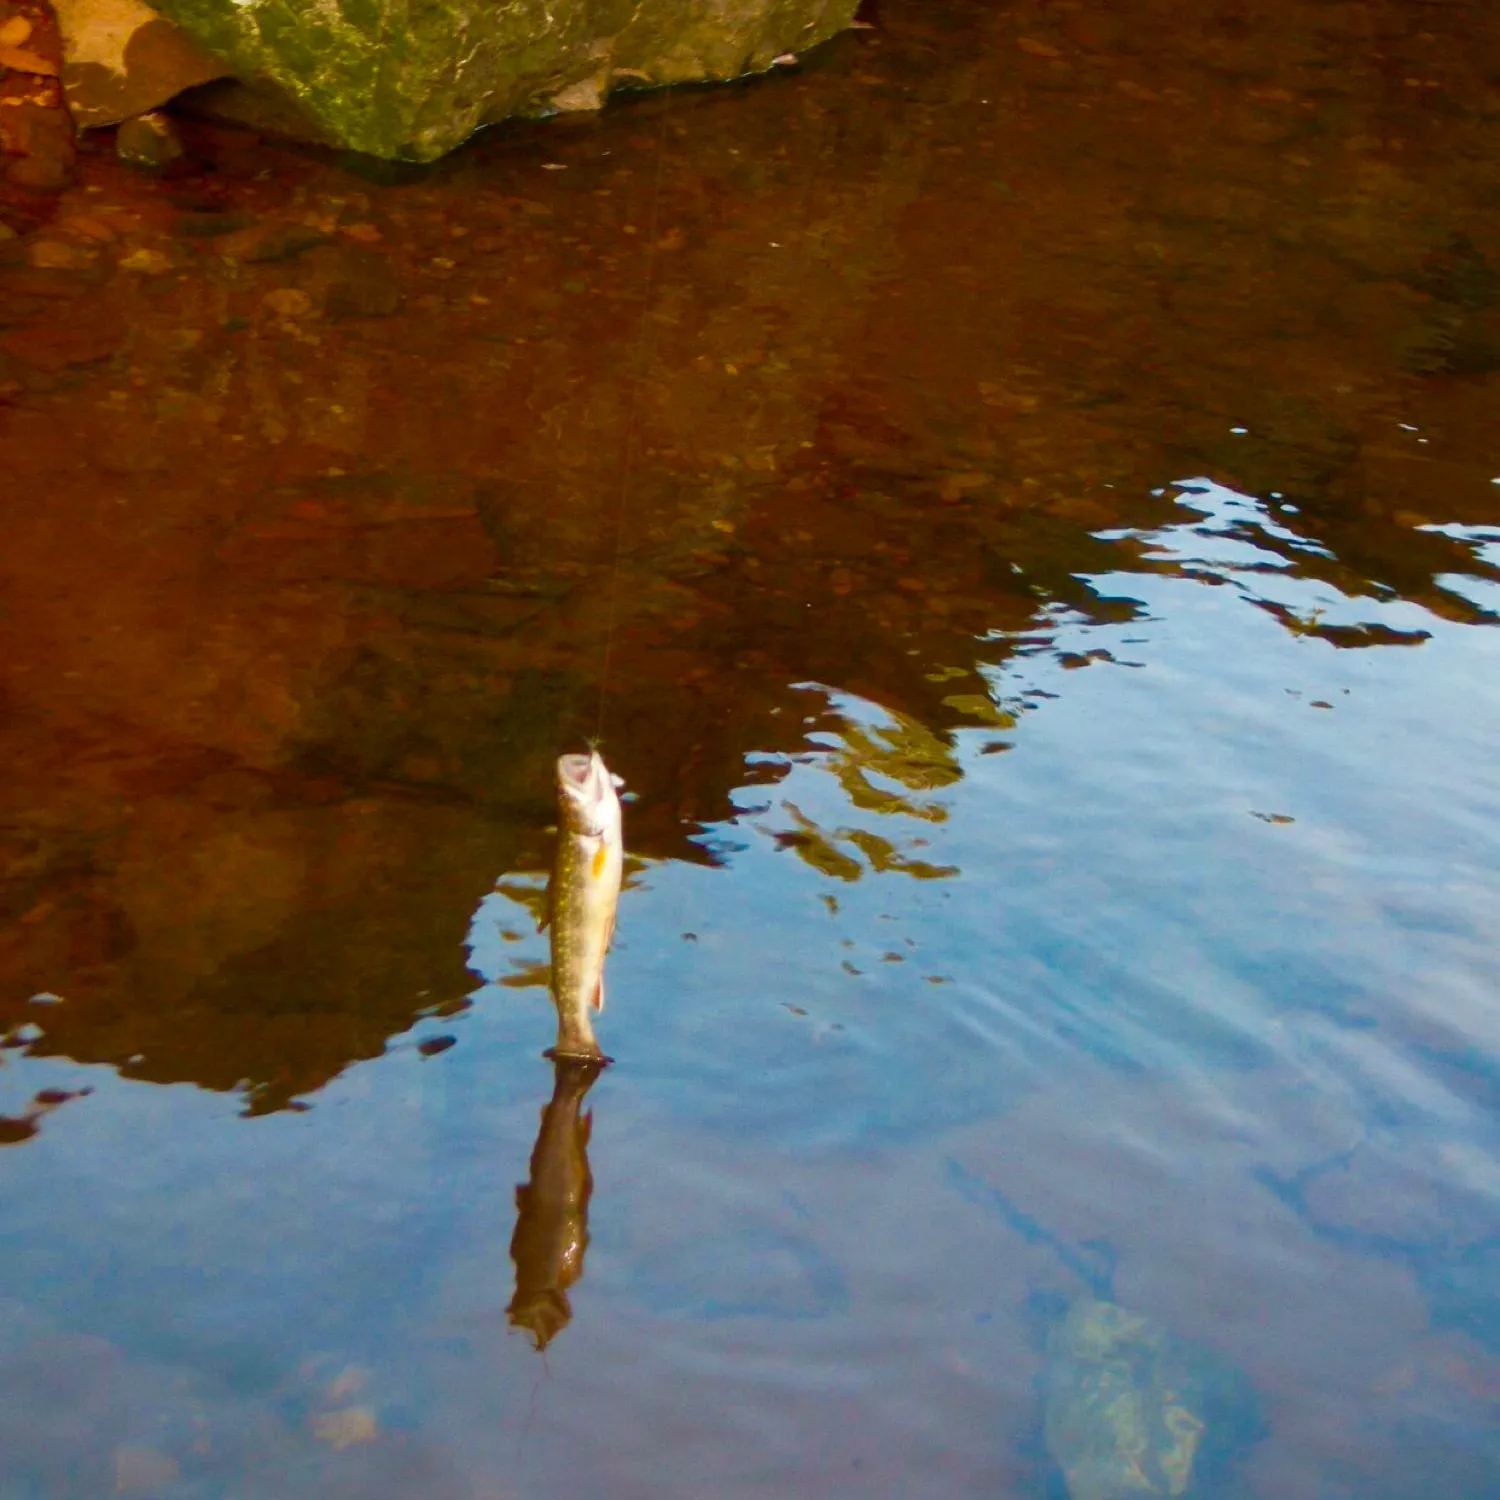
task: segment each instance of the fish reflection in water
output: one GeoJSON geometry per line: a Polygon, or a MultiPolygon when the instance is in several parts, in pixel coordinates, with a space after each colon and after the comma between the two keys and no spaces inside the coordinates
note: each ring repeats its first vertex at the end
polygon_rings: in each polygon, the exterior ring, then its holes
{"type": "Polygon", "coordinates": [[[530,1179],[516,1189],[517,1221],[509,1249],[516,1269],[515,1292],[507,1311],[511,1326],[528,1330],[540,1351],[566,1326],[573,1316],[567,1290],[582,1276],[588,1240],[587,1216],[593,1184],[587,1153],[593,1113],[581,1114],[582,1103],[604,1066],[603,1060],[558,1057],[554,1059],[554,1090],[544,1111],[530,1162],[530,1179]]]}

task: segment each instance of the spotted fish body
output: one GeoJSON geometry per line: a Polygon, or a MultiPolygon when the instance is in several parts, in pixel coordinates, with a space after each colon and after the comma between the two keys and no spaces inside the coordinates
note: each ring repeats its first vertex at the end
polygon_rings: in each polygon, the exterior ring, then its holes
{"type": "Polygon", "coordinates": [[[603,1055],[593,1031],[593,1016],[604,1004],[603,970],[614,929],[623,868],[622,817],[615,783],[598,752],[560,756],[556,768],[559,809],[558,843],[551,887],[551,985],[559,1019],[556,1057],[600,1059],[603,1055]]]}

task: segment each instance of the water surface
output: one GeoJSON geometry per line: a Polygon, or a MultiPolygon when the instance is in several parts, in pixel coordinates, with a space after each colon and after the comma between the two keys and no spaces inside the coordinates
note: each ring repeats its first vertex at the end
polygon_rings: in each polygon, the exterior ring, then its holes
{"type": "Polygon", "coordinates": [[[1066,1495],[1045,1431],[1049,1332],[1081,1297],[1118,1302],[1232,1371],[1238,1393],[1205,1434],[1194,1494],[1288,1500],[1480,1500],[1500,1470],[1500,1021],[1493,919],[1500,906],[1499,38],[1479,4],[1055,5],[886,4],[878,23],[759,83],[617,103],[598,120],[496,130],[430,172],[391,173],[198,122],[186,175],[136,180],[95,141],[78,186],[0,267],[0,451],[6,467],[0,629],[1,1152],[0,1497],[669,1497],[1066,1495]],[[554,756],[595,733],[628,786],[629,869],[601,1036],[618,1063],[596,1080],[553,1079],[541,910],[554,756]],[[579,1188],[585,1149],[591,1192],[567,1214],[548,1207],[548,1171],[579,1188]],[[85,247],[71,268],[27,265],[37,239],[85,247]],[[143,247],[167,269],[120,268],[143,247]]]}

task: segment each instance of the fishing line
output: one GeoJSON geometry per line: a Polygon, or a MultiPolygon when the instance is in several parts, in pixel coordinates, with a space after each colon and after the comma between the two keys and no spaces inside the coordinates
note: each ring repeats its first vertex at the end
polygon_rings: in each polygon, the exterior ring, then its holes
{"type": "Polygon", "coordinates": [[[545,1349],[541,1349],[543,1372],[533,1383],[529,1402],[527,1419],[518,1441],[516,1456],[516,1466],[519,1471],[524,1464],[524,1450],[536,1418],[539,1393],[542,1385],[551,1383],[551,1373],[545,1349]]]}
{"type": "Polygon", "coordinates": [[[653,299],[658,248],[660,206],[670,94],[670,86],[664,92],[658,137],[655,172],[650,205],[648,229],[649,252],[640,319],[633,357],[634,368],[629,381],[622,456],[622,470],[615,515],[615,552],[610,584],[596,724],[591,749],[601,741],[617,617],[628,508],[633,475],[636,422],[640,391],[645,376],[647,328],[653,299]]]}

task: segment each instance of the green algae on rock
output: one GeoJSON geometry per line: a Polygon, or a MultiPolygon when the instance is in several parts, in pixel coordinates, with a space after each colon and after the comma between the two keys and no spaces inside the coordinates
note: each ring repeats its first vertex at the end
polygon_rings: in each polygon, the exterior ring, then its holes
{"type": "Polygon", "coordinates": [[[330,137],[353,149],[381,157],[417,161],[436,160],[482,126],[512,115],[597,107],[616,83],[639,87],[731,78],[768,69],[778,55],[803,50],[829,38],[852,20],[857,0],[500,0],[345,0],[308,6],[300,0],[159,0],[159,10],[246,80],[266,79],[288,91],[330,137]]]}
{"type": "Polygon", "coordinates": [[[1209,1351],[1177,1338],[1159,1323],[1115,1303],[1085,1296],[1074,1303],[1048,1338],[1044,1432],[1047,1448],[1065,1475],[1070,1500],[1193,1500],[1222,1493],[1223,1468],[1237,1448],[1259,1437],[1260,1421],[1255,1393],[1244,1376],[1209,1351]]]}

